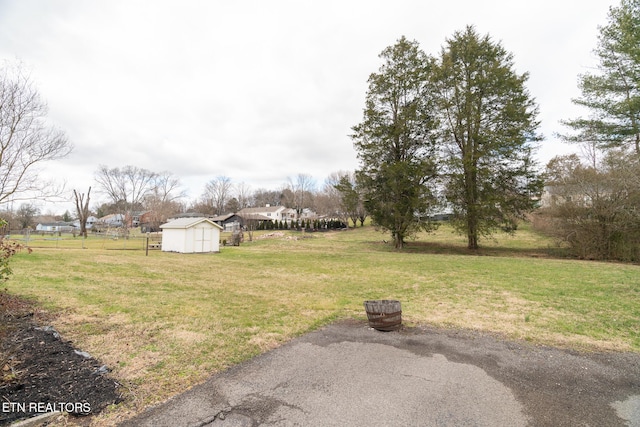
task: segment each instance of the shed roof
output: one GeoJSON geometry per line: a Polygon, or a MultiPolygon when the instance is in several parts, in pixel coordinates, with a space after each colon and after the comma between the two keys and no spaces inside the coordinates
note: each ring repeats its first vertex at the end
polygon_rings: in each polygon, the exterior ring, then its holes
{"type": "Polygon", "coordinates": [[[161,225],[160,228],[163,229],[185,229],[193,227],[203,222],[206,222],[222,230],[222,227],[210,219],[208,218],[201,217],[199,218],[178,218],[161,225]]]}

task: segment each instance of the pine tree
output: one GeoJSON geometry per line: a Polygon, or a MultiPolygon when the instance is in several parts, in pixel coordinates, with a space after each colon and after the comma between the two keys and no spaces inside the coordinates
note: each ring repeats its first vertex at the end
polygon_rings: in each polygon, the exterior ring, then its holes
{"type": "Polygon", "coordinates": [[[427,212],[431,209],[434,200],[430,184],[436,176],[436,167],[434,155],[434,140],[436,125],[433,108],[432,89],[429,84],[434,61],[421,51],[417,42],[402,37],[396,44],[383,50],[380,56],[384,62],[378,73],[372,73],[368,80],[369,86],[366,96],[363,122],[353,127],[352,139],[362,167],[357,171],[358,181],[361,185],[366,208],[375,223],[383,229],[391,232],[395,247],[399,249],[403,247],[406,239],[421,230],[430,228],[427,212]]]}
{"type": "Polygon", "coordinates": [[[608,24],[600,29],[598,45],[594,52],[599,59],[598,73],[585,73],[578,78],[582,96],[572,102],[587,108],[591,115],[587,118],[579,118],[562,122],[579,133],[563,136],[567,142],[591,143],[600,148],[606,149],[615,147],[632,148],[636,156],[640,159],[640,0],[622,0],[619,7],[610,7],[608,24]]]}
{"type": "Polygon", "coordinates": [[[435,80],[438,91],[438,107],[443,123],[440,139],[444,170],[443,176],[446,198],[454,213],[453,223],[459,232],[467,235],[469,249],[477,249],[479,236],[489,235],[497,230],[514,231],[518,220],[535,207],[534,198],[541,192],[543,183],[532,158],[533,142],[539,139],[535,134],[538,124],[536,120],[537,106],[524,87],[528,75],[515,73],[512,55],[488,36],[480,37],[472,26],[464,31],[455,33],[453,37],[447,40],[437,67],[435,80]]]}

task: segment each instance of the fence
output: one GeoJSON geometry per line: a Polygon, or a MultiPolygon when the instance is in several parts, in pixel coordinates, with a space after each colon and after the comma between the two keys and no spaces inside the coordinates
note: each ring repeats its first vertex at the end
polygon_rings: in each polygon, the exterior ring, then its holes
{"type": "Polygon", "coordinates": [[[47,248],[70,249],[88,248],[93,249],[124,250],[147,250],[160,249],[161,245],[161,233],[143,233],[132,231],[124,231],[120,229],[98,233],[88,233],[86,238],[77,233],[59,231],[53,232],[49,231],[15,230],[5,233],[5,238],[12,240],[32,248],[47,248]]]}

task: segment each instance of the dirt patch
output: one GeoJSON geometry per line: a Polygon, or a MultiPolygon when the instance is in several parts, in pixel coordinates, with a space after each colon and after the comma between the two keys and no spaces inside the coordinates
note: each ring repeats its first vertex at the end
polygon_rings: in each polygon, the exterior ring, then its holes
{"type": "Polygon", "coordinates": [[[119,403],[122,399],[119,389],[120,385],[108,375],[109,369],[87,353],[74,348],[71,342],[65,340],[51,327],[47,325],[47,317],[28,302],[11,295],[4,291],[0,291],[0,425],[54,411],[66,412],[75,417],[84,417],[97,414],[109,405],[119,403]]]}

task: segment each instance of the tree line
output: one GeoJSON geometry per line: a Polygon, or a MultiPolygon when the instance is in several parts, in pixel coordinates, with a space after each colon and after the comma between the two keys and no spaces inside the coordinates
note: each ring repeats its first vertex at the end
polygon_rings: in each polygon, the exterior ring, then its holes
{"type": "MultiPolygon", "coordinates": [[[[66,212],[60,216],[43,214],[34,202],[24,202],[13,212],[6,210],[1,214],[8,222],[8,227],[13,230],[34,227],[38,221],[51,222],[58,220],[69,222],[78,219],[82,228],[90,214],[99,218],[111,214],[131,215],[137,212],[149,212],[147,225],[156,229],[170,217],[184,213],[196,213],[208,216],[214,216],[235,213],[246,207],[275,206],[285,206],[295,209],[301,214],[305,208],[329,220],[332,229],[349,223],[353,226],[362,225],[366,217],[361,203],[353,204],[353,193],[349,202],[345,203],[343,192],[355,192],[344,187],[344,183],[353,181],[353,173],[341,171],[331,173],[325,180],[321,188],[317,188],[312,176],[305,174],[299,174],[283,183],[278,189],[270,190],[262,188],[254,190],[243,182],[236,183],[228,176],[217,176],[206,183],[202,194],[194,200],[188,200],[185,190],[178,177],[167,171],[160,173],[136,166],[112,167],[100,165],[94,175],[94,187],[90,186],[86,192],[73,189],[72,194],[75,207],[74,212],[66,212]],[[101,195],[101,203],[90,205],[92,189],[101,195]]],[[[86,233],[86,227],[79,232],[86,233]]],[[[310,227],[315,228],[315,224],[311,223],[310,227]]]]}
{"type": "MultiPolygon", "coordinates": [[[[236,183],[230,177],[222,175],[212,179],[205,184],[203,193],[194,200],[188,201],[178,178],[167,172],[161,173],[154,173],[145,169],[132,166],[126,166],[122,168],[110,168],[102,165],[96,172],[96,180],[99,190],[109,196],[110,201],[102,204],[94,209],[97,215],[102,216],[111,213],[122,213],[134,211],[148,211],[153,213],[150,226],[156,227],[173,215],[180,213],[196,213],[208,216],[214,216],[235,213],[244,208],[266,206],[284,206],[295,209],[299,214],[308,209],[325,218],[338,220],[340,224],[346,224],[353,215],[350,210],[352,206],[344,203],[343,193],[336,188],[341,181],[353,176],[352,173],[341,171],[332,173],[325,179],[322,188],[318,189],[312,177],[307,174],[299,174],[290,178],[277,189],[269,190],[261,188],[254,190],[244,182],[236,183]]],[[[362,224],[366,215],[360,214],[362,224]]]]}

